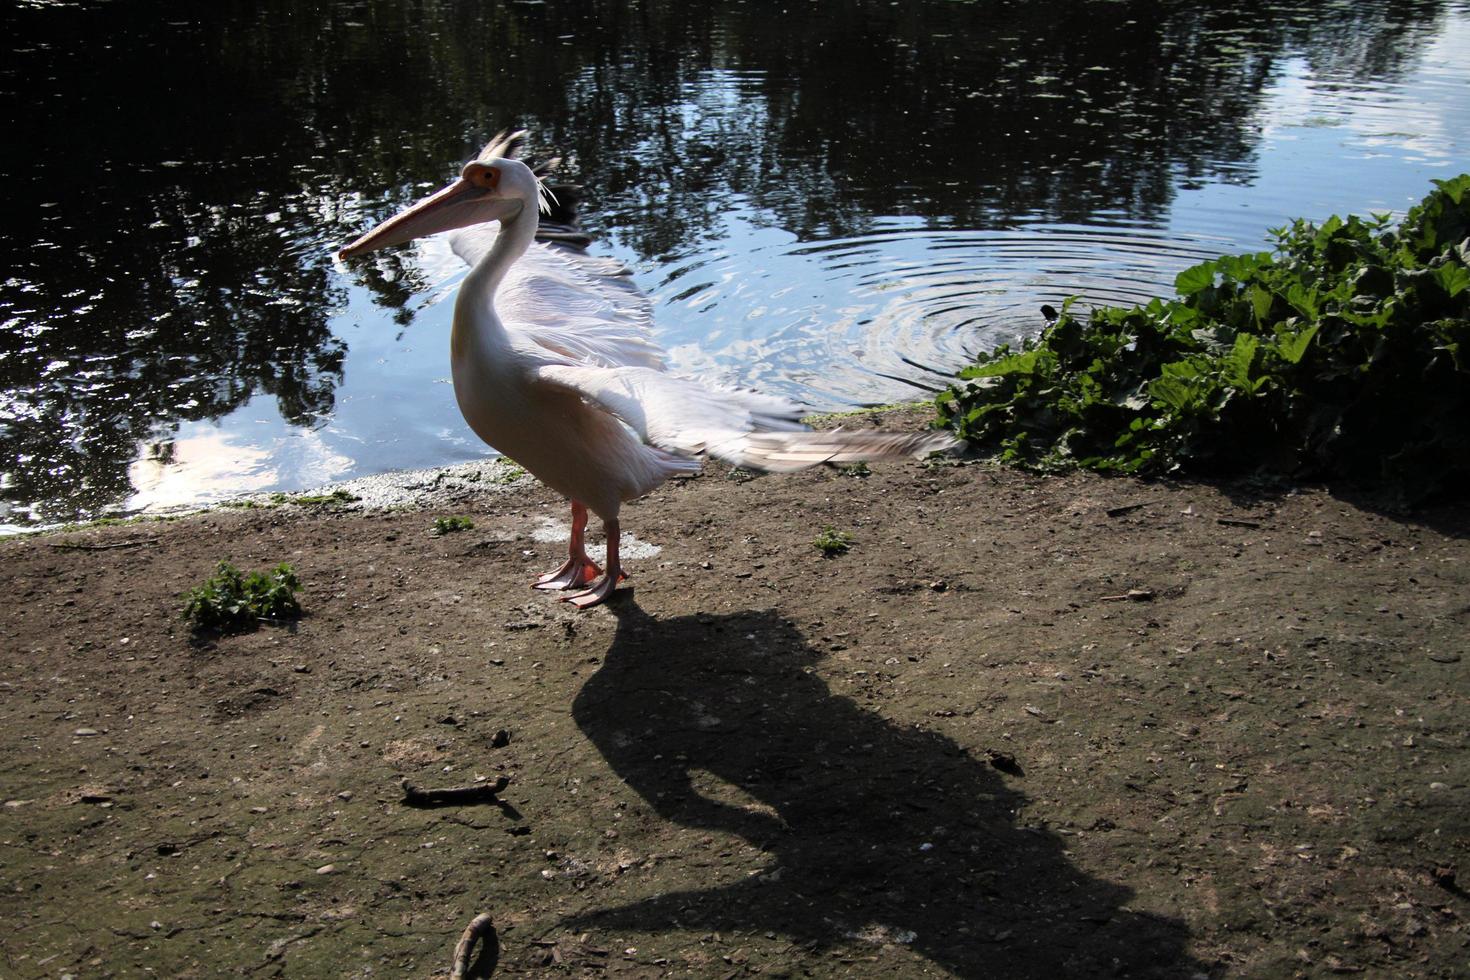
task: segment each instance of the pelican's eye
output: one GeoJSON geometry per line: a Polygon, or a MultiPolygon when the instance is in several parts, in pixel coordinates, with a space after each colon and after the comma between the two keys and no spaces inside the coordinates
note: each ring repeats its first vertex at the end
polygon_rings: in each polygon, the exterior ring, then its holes
{"type": "Polygon", "coordinates": [[[499,169],[492,167],[473,167],[466,175],[467,179],[474,185],[483,189],[493,191],[497,189],[500,177],[499,169]]]}

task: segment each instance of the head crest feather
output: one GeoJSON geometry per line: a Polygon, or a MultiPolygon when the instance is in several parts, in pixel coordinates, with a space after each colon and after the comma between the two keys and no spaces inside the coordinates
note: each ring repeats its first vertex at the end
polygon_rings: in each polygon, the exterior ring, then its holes
{"type": "MultiPolygon", "coordinates": [[[[477,157],[478,161],[488,163],[498,159],[515,159],[524,146],[528,131],[522,130],[502,130],[489,141],[477,157]]],[[[553,157],[530,168],[538,183],[538,208],[541,214],[550,215],[559,202],[555,194],[543,179],[561,163],[561,157],[553,157]]]]}

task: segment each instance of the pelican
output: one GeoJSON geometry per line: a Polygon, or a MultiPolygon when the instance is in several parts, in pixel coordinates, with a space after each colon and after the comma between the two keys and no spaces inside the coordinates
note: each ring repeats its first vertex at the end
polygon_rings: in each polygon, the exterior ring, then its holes
{"type": "Polygon", "coordinates": [[[820,464],[923,455],[957,445],[953,438],[939,433],[814,432],[800,423],[801,407],[787,400],[753,392],[714,388],[665,372],[663,352],[651,339],[651,305],[621,263],[587,254],[589,239],[570,228],[571,212],[516,155],[525,137],[525,132],[501,133],[463,167],[457,180],[363,235],[338,253],[341,260],[446,231],[451,249],[471,267],[456,296],[450,346],[453,383],[459,409],[476,435],[570,501],[571,530],[567,562],[535,580],[533,588],[567,591],[563,598],[582,610],[605,602],[626,576],[619,561],[620,508],[675,476],[697,472],[705,455],[756,470],[784,472],[820,464]],[[589,511],[602,521],[606,543],[605,568],[600,568],[584,550],[589,511]]]}

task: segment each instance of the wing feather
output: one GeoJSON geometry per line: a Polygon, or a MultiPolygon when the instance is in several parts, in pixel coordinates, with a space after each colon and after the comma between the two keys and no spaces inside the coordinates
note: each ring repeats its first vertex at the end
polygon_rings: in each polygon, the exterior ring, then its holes
{"type": "MultiPolygon", "coordinates": [[[[564,359],[611,367],[631,365],[662,369],[665,353],[652,337],[652,303],[633,281],[630,270],[618,260],[590,255],[585,251],[592,239],[576,226],[577,186],[560,184],[543,191],[543,207],[534,244],[506,272],[495,294],[496,313],[515,346],[528,352],[540,348],[564,359]]],[[[433,286],[441,286],[459,273],[445,248],[472,268],[492,250],[501,226],[493,222],[457,229],[421,242],[422,270],[433,286]]],[[[525,143],[526,132],[520,130],[497,133],[479,154],[482,161],[516,157],[525,143]]],[[[560,161],[554,158],[531,168],[538,178],[548,175],[560,161]]]]}
{"type": "Polygon", "coordinates": [[[573,365],[546,365],[535,370],[538,380],[568,388],[622,420],[648,444],[684,456],[709,455],[743,467],[783,473],[821,464],[923,455],[956,447],[957,439],[941,433],[846,432],[842,430],[815,432],[800,424],[801,406],[779,398],[752,392],[709,388],[693,381],[646,368],[608,368],[573,365]]]}
{"type": "MultiPolygon", "coordinates": [[[[651,337],[653,317],[650,301],[634,282],[629,269],[615,259],[593,256],[561,242],[537,242],[508,270],[495,295],[496,310],[507,331],[520,334],[549,350],[608,367],[635,365],[660,369],[664,364],[664,351],[651,337]]],[[[492,247],[499,225],[483,224],[447,233],[448,246],[469,265],[474,266],[492,247]]]]}

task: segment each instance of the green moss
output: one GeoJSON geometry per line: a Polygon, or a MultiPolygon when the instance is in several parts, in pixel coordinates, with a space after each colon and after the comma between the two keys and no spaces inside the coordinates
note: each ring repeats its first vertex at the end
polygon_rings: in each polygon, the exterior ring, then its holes
{"type": "Polygon", "coordinates": [[[925,409],[933,406],[933,400],[920,400],[922,401],[889,404],[828,413],[818,413],[805,416],[802,421],[809,425],[817,426],[850,418],[875,414],[883,414],[913,409],[925,409]]]}
{"type": "Polygon", "coordinates": [[[526,476],[526,471],[517,464],[507,462],[500,470],[489,477],[489,482],[503,485],[512,483],[526,476]]]}
{"type": "Polygon", "coordinates": [[[178,520],[182,515],[168,514],[170,515],[136,515],[125,517],[103,517],[92,520],[69,523],[55,527],[46,529],[39,533],[50,534],[71,533],[99,528],[133,526],[151,523],[160,523],[178,520]]]}
{"type": "Polygon", "coordinates": [[[361,498],[343,489],[337,489],[327,494],[309,495],[301,494],[273,493],[270,497],[270,501],[275,504],[293,504],[299,506],[341,507],[357,501],[361,498]]]}

